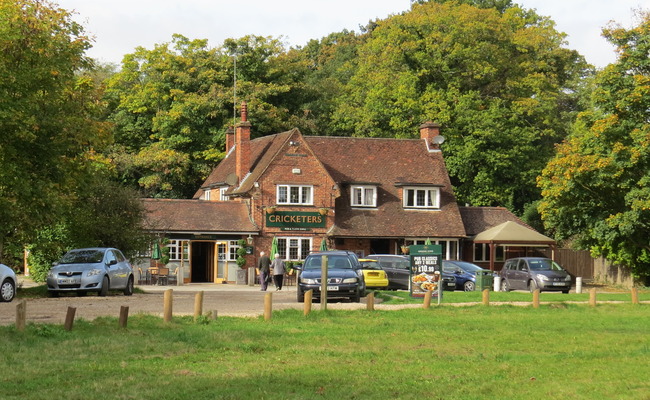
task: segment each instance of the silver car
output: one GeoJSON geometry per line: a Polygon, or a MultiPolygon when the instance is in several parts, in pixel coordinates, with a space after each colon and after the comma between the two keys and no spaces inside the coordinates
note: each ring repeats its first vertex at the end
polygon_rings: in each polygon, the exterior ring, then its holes
{"type": "Polygon", "coordinates": [[[16,294],[17,280],[15,272],[9,267],[3,264],[0,264],[0,301],[4,302],[8,302],[12,301],[16,294]]]}
{"type": "Polygon", "coordinates": [[[502,291],[508,291],[516,289],[528,290],[532,292],[538,289],[541,291],[561,291],[568,294],[571,287],[571,275],[557,263],[551,259],[538,257],[520,257],[506,260],[503,268],[500,273],[501,277],[501,287],[502,291]]]}
{"type": "Polygon", "coordinates": [[[88,292],[95,291],[101,296],[106,296],[109,290],[122,290],[126,296],[133,294],[134,278],[132,267],[120,250],[113,248],[86,248],[72,250],[65,254],[61,259],[49,272],[47,279],[48,292],[55,297],[61,292],[75,292],[79,295],[84,295],[88,292]]]}

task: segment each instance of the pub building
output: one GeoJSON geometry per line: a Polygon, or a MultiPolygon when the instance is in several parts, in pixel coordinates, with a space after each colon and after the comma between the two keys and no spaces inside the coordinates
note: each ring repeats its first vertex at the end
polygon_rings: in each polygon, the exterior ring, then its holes
{"type": "MultiPolygon", "coordinates": [[[[247,119],[247,105],[242,103],[240,123],[226,134],[227,154],[196,192],[193,199],[179,200],[145,199],[149,228],[159,236],[169,238],[170,271],[180,271],[184,283],[205,282],[250,284],[254,282],[254,268],[260,251],[270,252],[275,237],[280,257],[286,261],[303,261],[309,253],[323,248],[354,251],[360,257],[372,254],[403,254],[407,245],[430,243],[442,245],[443,259],[461,259],[463,241],[467,237],[460,209],[455,198],[439,145],[443,141],[438,124],[428,122],[420,125],[420,139],[366,138],[323,136],[303,136],[298,129],[251,139],[251,124],[247,119]],[[246,244],[246,264],[243,269],[235,263],[242,238],[246,244]]],[[[464,253],[472,254],[471,248],[464,253]]]]}

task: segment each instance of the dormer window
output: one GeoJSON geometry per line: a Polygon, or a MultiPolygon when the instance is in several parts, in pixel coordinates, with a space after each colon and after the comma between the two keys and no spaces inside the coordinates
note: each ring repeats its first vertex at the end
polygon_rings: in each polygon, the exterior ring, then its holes
{"type": "Polygon", "coordinates": [[[377,207],[377,189],[375,186],[361,185],[351,186],[351,206],[356,207],[377,207]]]}
{"type": "Polygon", "coordinates": [[[229,197],[225,195],[227,190],[228,190],[228,187],[220,187],[219,190],[219,200],[222,201],[229,201],[230,199],[229,197]]]}
{"type": "Polygon", "coordinates": [[[313,205],[313,190],[312,186],[302,185],[277,185],[277,193],[276,204],[313,205]]]}
{"type": "Polygon", "coordinates": [[[404,208],[431,209],[440,209],[440,191],[438,187],[404,187],[403,191],[404,197],[403,202],[404,208]]]}

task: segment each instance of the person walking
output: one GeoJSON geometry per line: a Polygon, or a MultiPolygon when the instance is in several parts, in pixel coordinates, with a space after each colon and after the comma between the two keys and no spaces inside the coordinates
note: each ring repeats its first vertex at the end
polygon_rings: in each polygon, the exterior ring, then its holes
{"type": "Polygon", "coordinates": [[[276,289],[276,291],[280,291],[282,289],[284,273],[285,273],[285,266],[284,262],[280,259],[280,255],[276,253],[274,259],[271,264],[271,268],[273,275],[273,279],[276,289]]]}
{"type": "Polygon", "coordinates": [[[265,255],[265,251],[261,251],[257,266],[259,276],[259,280],[261,287],[261,291],[266,291],[268,283],[270,276],[270,271],[271,261],[269,257],[265,255]]]}

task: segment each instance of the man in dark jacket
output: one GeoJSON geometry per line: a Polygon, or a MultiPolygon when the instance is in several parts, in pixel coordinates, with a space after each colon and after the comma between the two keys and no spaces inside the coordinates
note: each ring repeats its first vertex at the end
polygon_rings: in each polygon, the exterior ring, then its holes
{"type": "Polygon", "coordinates": [[[262,251],[258,260],[257,267],[259,276],[259,280],[261,287],[261,291],[266,291],[269,278],[270,278],[270,267],[271,261],[269,257],[265,255],[265,251],[262,251]]]}

